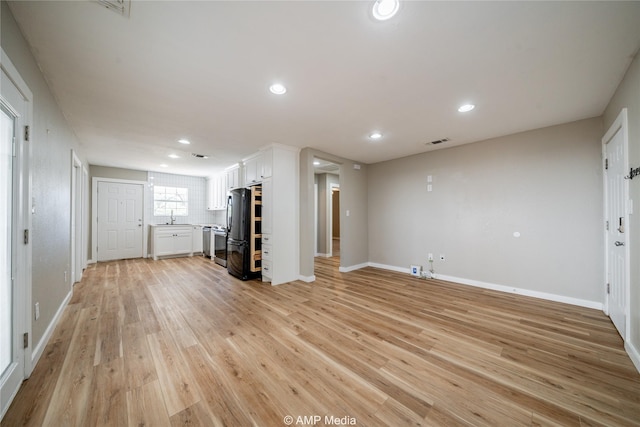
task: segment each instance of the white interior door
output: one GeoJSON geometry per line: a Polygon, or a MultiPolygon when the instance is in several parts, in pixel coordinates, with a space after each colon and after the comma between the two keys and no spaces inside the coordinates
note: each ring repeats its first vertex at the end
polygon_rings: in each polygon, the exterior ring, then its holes
{"type": "Polygon", "coordinates": [[[143,185],[100,181],[98,185],[98,213],[97,217],[98,233],[97,256],[98,261],[105,261],[118,259],[139,258],[143,256],[143,185]]]}
{"type": "Polygon", "coordinates": [[[22,112],[17,89],[2,70],[2,95],[0,99],[0,419],[6,410],[25,376],[24,357],[25,352],[20,339],[24,330],[24,323],[21,318],[24,314],[24,303],[19,286],[17,262],[17,239],[18,197],[16,187],[16,144],[20,143],[17,137],[18,121],[22,112]],[[8,100],[15,101],[17,96],[18,101],[10,104],[8,100]]]}
{"type": "Polygon", "coordinates": [[[608,285],[607,298],[608,314],[622,337],[626,340],[629,298],[628,293],[628,259],[629,254],[627,246],[628,222],[627,202],[628,198],[627,180],[624,178],[627,170],[625,133],[626,135],[626,123],[617,120],[603,139],[605,156],[605,192],[606,248],[606,269],[608,285]]]}

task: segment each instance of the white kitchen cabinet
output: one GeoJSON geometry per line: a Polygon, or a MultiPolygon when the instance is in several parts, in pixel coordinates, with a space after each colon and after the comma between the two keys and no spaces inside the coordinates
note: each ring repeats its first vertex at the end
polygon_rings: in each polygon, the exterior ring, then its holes
{"type": "Polygon", "coordinates": [[[191,225],[151,225],[151,253],[155,261],[158,257],[182,255],[193,255],[193,230],[191,225]]]}
{"type": "Polygon", "coordinates": [[[272,179],[268,178],[262,181],[262,195],[263,199],[262,210],[262,234],[272,234],[272,218],[273,202],[272,179]]]}
{"type": "Polygon", "coordinates": [[[195,254],[201,254],[203,251],[203,233],[202,226],[198,225],[194,225],[192,228],[192,252],[195,254]]]}
{"type": "Polygon", "coordinates": [[[216,203],[215,194],[215,189],[217,184],[216,177],[206,177],[206,210],[215,210],[216,203]]]}
{"type": "Polygon", "coordinates": [[[226,210],[227,178],[227,173],[221,173],[207,179],[207,210],[226,210]]]}
{"type": "Polygon", "coordinates": [[[297,280],[299,275],[299,255],[298,251],[299,239],[299,196],[298,163],[299,151],[295,148],[275,144],[262,151],[262,171],[271,176],[262,178],[262,243],[263,247],[262,280],[275,285],[297,280]],[[268,163],[268,172],[264,167],[268,163]]]}
{"type": "Polygon", "coordinates": [[[273,149],[269,148],[270,149],[263,150],[261,154],[260,161],[260,165],[261,177],[264,179],[272,177],[273,165],[273,149]]]}
{"type": "Polygon", "coordinates": [[[218,209],[216,210],[225,210],[227,206],[227,185],[226,181],[227,179],[227,175],[223,173],[218,175],[218,180],[216,188],[216,194],[215,196],[217,201],[216,205],[218,209]]]}
{"type": "Polygon", "coordinates": [[[243,160],[244,185],[249,186],[261,183],[264,179],[272,176],[272,156],[273,150],[269,148],[261,151],[243,160]]]}
{"type": "Polygon", "coordinates": [[[243,181],[244,176],[243,175],[243,167],[239,164],[235,164],[225,170],[226,178],[226,187],[225,192],[236,188],[240,188],[244,186],[243,181]]]}
{"type": "Polygon", "coordinates": [[[259,153],[243,160],[244,181],[245,185],[249,186],[257,184],[261,182],[261,178],[258,171],[259,163],[259,158],[260,154],[259,153]]]}

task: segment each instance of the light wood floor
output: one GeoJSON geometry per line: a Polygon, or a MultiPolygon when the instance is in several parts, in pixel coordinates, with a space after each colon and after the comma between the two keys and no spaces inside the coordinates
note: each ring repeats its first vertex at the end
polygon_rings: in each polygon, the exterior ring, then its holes
{"type": "Polygon", "coordinates": [[[316,283],[297,282],[276,287],[236,280],[211,261],[196,257],[160,261],[136,260],[101,263],[88,268],[31,378],[25,382],[1,425],[58,426],[285,426],[285,415],[293,416],[293,425],[329,425],[332,417],[361,426],[443,426],[466,425],[509,426],[553,425],[572,426],[617,426],[640,425],[640,377],[622,347],[622,342],[608,319],[598,311],[437,281],[428,281],[372,268],[344,274],[337,271],[336,259],[316,259],[316,283]]]}

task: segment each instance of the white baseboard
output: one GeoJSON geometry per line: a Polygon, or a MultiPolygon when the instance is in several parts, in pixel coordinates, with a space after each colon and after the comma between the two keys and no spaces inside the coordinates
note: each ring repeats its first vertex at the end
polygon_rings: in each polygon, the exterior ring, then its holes
{"type": "Polygon", "coordinates": [[[326,253],[316,253],[315,257],[322,257],[327,258],[331,257],[331,255],[326,253]]]}
{"type": "Polygon", "coordinates": [[[92,259],[88,260],[87,261],[87,265],[94,264],[96,263],[96,261],[92,259]]]}
{"type": "Polygon", "coordinates": [[[304,276],[300,275],[299,278],[299,280],[303,281],[308,283],[313,282],[316,280],[316,276],[315,275],[309,276],[304,276]]]}
{"type": "Polygon", "coordinates": [[[410,274],[410,268],[406,268],[376,263],[370,262],[369,261],[368,266],[382,269],[389,270],[397,272],[410,274]]]}
{"type": "Polygon", "coordinates": [[[601,302],[592,301],[569,297],[548,293],[502,285],[451,276],[436,274],[434,278],[442,280],[488,289],[509,293],[527,296],[584,307],[602,310],[603,306],[601,302]]]}
{"type": "MultiPolygon", "coordinates": [[[[584,307],[602,310],[604,305],[600,302],[592,301],[569,297],[554,294],[535,291],[496,284],[463,278],[439,274],[435,274],[434,278],[446,281],[488,289],[509,293],[522,295],[584,307]]],[[[398,272],[403,273],[410,274],[410,269],[406,268],[370,262],[369,266],[398,272]]]]}
{"type": "Polygon", "coordinates": [[[636,347],[634,345],[627,341],[626,343],[625,341],[625,349],[631,360],[635,366],[637,371],[640,373],[640,353],[636,347]]]}
{"type": "Polygon", "coordinates": [[[369,263],[364,263],[360,264],[347,267],[344,267],[340,266],[339,268],[339,272],[343,272],[344,273],[354,271],[369,266],[369,263]]]}
{"type": "Polygon", "coordinates": [[[33,347],[33,351],[31,357],[31,368],[28,374],[30,375],[40,358],[43,353],[46,346],[54,331],[56,326],[69,302],[74,292],[70,291],[67,295],[54,316],[37,345],[33,347]]]}

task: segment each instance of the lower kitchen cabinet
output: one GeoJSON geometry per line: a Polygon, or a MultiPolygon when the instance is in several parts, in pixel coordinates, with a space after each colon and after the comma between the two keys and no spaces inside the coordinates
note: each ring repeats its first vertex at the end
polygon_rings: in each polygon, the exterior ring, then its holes
{"type": "Polygon", "coordinates": [[[154,260],[158,260],[158,257],[184,255],[193,255],[194,251],[193,240],[193,225],[151,225],[151,253],[154,260]]]}
{"type": "Polygon", "coordinates": [[[203,251],[203,233],[202,226],[198,225],[192,225],[192,252],[195,254],[201,254],[203,251]]]}

